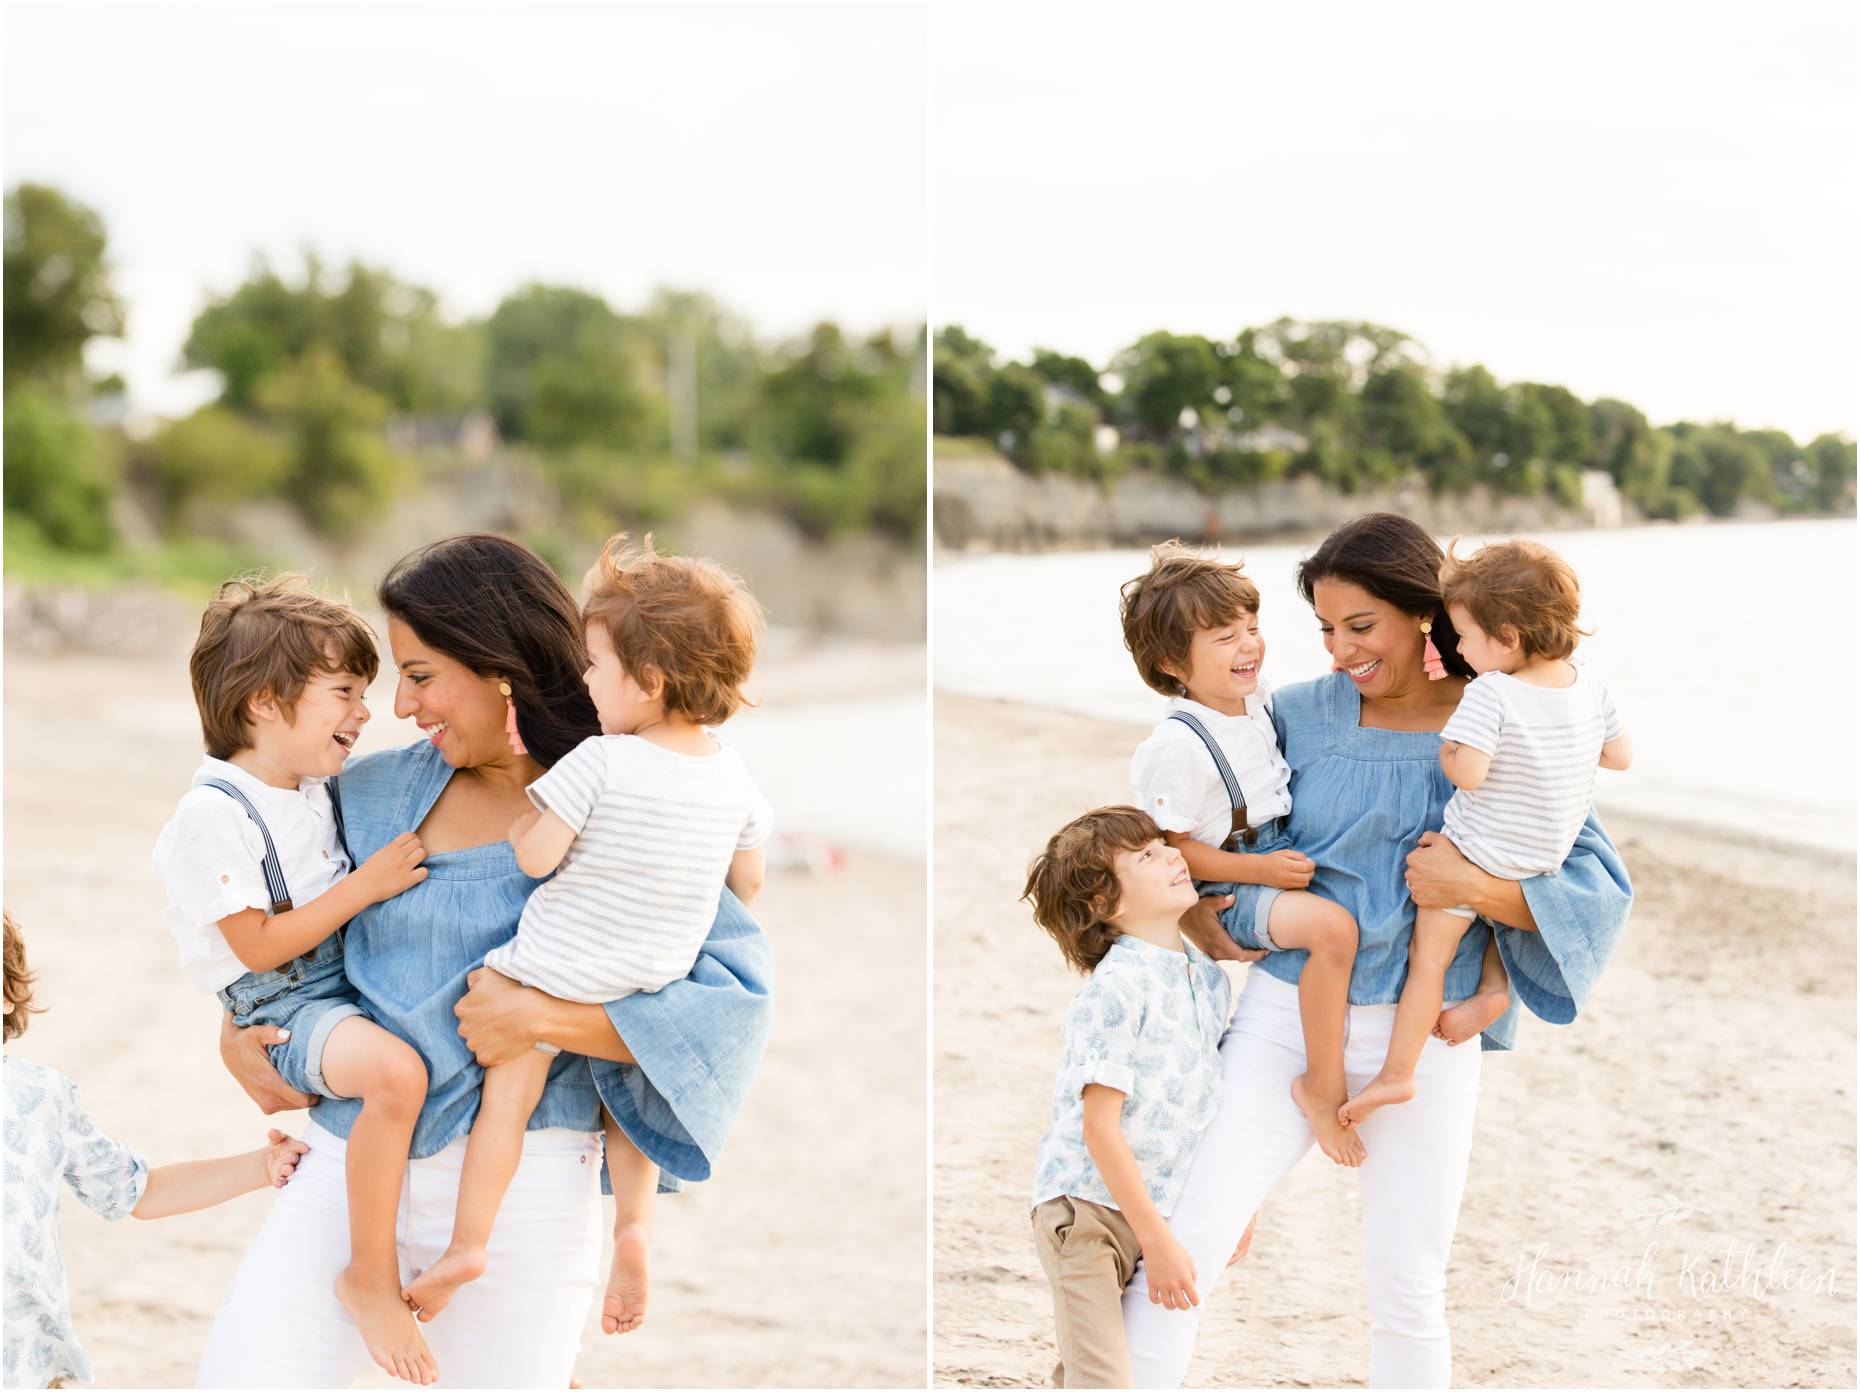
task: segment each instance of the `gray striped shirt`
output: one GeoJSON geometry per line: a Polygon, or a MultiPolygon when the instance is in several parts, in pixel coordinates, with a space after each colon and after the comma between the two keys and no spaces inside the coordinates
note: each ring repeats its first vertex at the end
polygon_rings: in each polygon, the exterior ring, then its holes
{"type": "Polygon", "coordinates": [[[555,875],[530,894],[515,939],[486,955],[487,966],[562,999],[590,1003],[609,1002],[636,991],[654,991],[687,975],[713,923],[733,853],[762,845],[770,833],[771,811],[736,751],[727,745],[709,757],[676,753],[637,736],[590,736],[527,789],[535,805],[560,817],[577,835],[555,875]]]}
{"type": "Polygon", "coordinates": [[[1590,668],[1577,665],[1574,684],[1556,689],[1533,686],[1503,672],[1484,673],[1469,685],[1440,737],[1486,753],[1491,759],[1490,769],[1478,790],[1455,790],[1445,810],[1443,831],[1468,858],[1493,875],[1517,881],[1557,870],[1567,857],[1588,812],[1602,745],[1622,734],[1622,724],[1606,688],[1590,668]]]}

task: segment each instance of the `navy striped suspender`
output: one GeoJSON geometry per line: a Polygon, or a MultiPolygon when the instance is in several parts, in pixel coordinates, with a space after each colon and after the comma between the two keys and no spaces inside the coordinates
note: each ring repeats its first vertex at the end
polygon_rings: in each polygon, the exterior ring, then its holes
{"type": "Polygon", "coordinates": [[[248,816],[261,832],[265,847],[263,869],[271,901],[270,914],[275,915],[291,911],[293,907],[281,862],[267,826],[252,802],[233,783],[220,779],[202,780],[201,786],[212,787],[230,796],[243,807],[248,816]]]}
{"type": "Polygon", "coordinates": [[[1245,797],[1238,779],[1215,738],[1196,717],[1186,711],[1176,710],[1168,718],[1182,722],[1198,736],[1214,760],[1228,794],[1232,811],[1232,830],[1228,839],[1230,844],[1237,839],[1250,846],[1257,841],[1257,832],[1248,825],[1245,797]]]}

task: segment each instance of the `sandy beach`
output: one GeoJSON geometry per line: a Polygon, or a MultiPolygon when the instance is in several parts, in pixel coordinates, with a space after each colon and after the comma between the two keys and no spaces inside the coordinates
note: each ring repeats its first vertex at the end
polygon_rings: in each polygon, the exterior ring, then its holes
{"type": "MultiPolygon", "coordinates": [[[[586,1386],[921,1386],[925,1332],[923,862],[853,850],[837,875],[777,870],[756,908],[776,947],[780,981],[775,1026],[756,1088],[711,1181],[659,1203],[650,1318],[637,1334],[605,1338],[590,1318],[576,1370],[586,1386]]],[[[147,861],[150,847],[200,756],[181,643],[179,650],[130,656],[10,654],[5,673],[6,903],[24,927],[45,1013],[11,1049],[69,1073],[99,1124],[158,1163],[252,1148],[268,1124],[218,1064],[216,1004],[188,986],[161,920],[163,897],[147,861]]],[[[66,1196],[62,1224],[75,1323],[103,1386],[189,1387],[214,1309],[272,1198],[256,1193],[214,1211],[152,1223],[104,1223],[66,1196]]],[[[815,691],[845,693],[841,659],[798,653],[771,661],[761,686],[771,708],[815,691]]],[[[364,751],[403,741],[385,678],[375,686],[364,751]]],[[[899,681],[921,681],[922,649],[893,664],[899,681]]],[[[275,1120],[300,1133],[303,1113],[275,1120]]]]}
{"type": "MultiPolygon", "coordinates": [[[[1631,925],[1580,1019],[1560,1028],[1526,1017],[1515,1053],[1486,1053],[1472,1166],[1448,1278],[1457,1386],[1853,1386],[1855,1374],[1854,860],[1848,857],[1744,846],[1730,830],[1704,835],[1620,817],[1609,821],[1638,891],[1631,925]]],[[[1090,806],[1127,800],[1128,754],[1145,731],[1137,726],[939,692],[936,699],[935,1078],[935,1379],[940,1385],[1042,1386],[1053,1360],[1050,1298],[1030,1243],[1026,1209],[1035,1146],[1044,1127],[1063,1009],[1078,982],[1017,899],[1028,858],[1058,824],[1090,806]]],[[[1354,1179],[1313,1150],[1264,1204],[1252,1253],[1208,1300],[1190,1385],[1361,1386],[1368,1367],[1368,1317],[1361,1285],[1360,1205],[1354,1179]]]]}

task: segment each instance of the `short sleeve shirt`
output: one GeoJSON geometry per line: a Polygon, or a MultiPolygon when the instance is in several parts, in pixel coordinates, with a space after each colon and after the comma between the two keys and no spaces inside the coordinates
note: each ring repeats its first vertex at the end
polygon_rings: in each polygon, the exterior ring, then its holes
{"type": "Polygon", "coordinates": [[[1477,790],[1457,789],[1446,806],[1442,828],[1466,856],[1492,875],[1518,880],[1556,871],[1567,857],[1589,811],[1602,744],[1622,734],[1622,721],[1601,678],[1588,666],[1575,666],[1575,682],[1564,688],[1540,687],[1499,671],[1483,674],[1467,686],[1455,712],[1441,732],[1441,739],[1475,749],[1491,757],[1490,769],[1477,790]]]}
{"type": "Polygon", "coordinates": [[[488,954],[485,965],[565,1000],[607,1003],[639,990],[656,990],[687,975],[712,925],[734,852],[763,846],[771,832],[771,811],[736,750],[726,744],[709,756],[685,755],[632,735],[589,737],[527,788],[533,804],[558,816],[577,836],[555,874],[529,898],[515,939],[488,954]]]}
{"type": "Polygon", "coordinates": [[[1119,1121],[1153,1202],[1166,1218],[1179,1198],[1195,1148],[1218,1107],[1221,1073],[1218,1049],[1231,1003],[1231,985],[1219,966],[1188,942],[1180,953],[1126,935],[1118,938],[1070,1005],[1062,1028],[1065,1045],[1052,1099],[1052,1123],[1039,1145],[1032,1204],[1065,1194],[1110,1207],[1117,1207],[1085,1145],[1083,1090],[1097,1083],[1125,1094],[1119,1121]]]}
{"type": "MultiPolygon", "coordinates": [[[[1136,750],[1131,763],[1131,787],[1135,804],[1149,814],[1164,831],[1182,833],[1206,845],[1221,847],[1232,831],[1232,809],[1226,786],[1212,757],[1200,738],[1181,721],[1165,718],[1136,750]]],[[[1219,743],[1241,786],[1246,801],[1249,826],[1258,827],[1291,811],[1290,770],[1280,751],[1272,722],[1269,692],[1263,687],[1247,698],[1247,715],[1229,716],[1186,698],[1171,698],[1168,709],[1193,714],[1219,743]]]]}
{"type": "Polygon", "coordinates": [[[223,779],[241,790],[262,816],[278,853],[293,904],[300,908],[334,886],[351,868],[336,827],[326,779],[304,779],[297,789],[276,788],[230,762],[207,757],[193,776],[191,788],[159,835],[151,859],[168,895],[164,921],[179,945],[182,965],[198,989],[217,993],[247,972],[218,927],[219,920],[249,908],[269,909],[272,901],[263,872],[264,838],[243,807],[220,789],[203,786],[208,779],[223,779]]]}
{"type": "Polygon", "coordinates": [[[60,1072],[33,1061],[10,1055],[5,1059],[5,1386],[46,1387],[53,1378],[90,1382],[94,1373],[72,1326],[59,1229],[61,1187],[67,1187],[88,1209],[111,1221],[130,1214],[147,1185],[148,1166],[141,1154],[103,1134],[82,1107],[75,1084],[60,1072]]]}

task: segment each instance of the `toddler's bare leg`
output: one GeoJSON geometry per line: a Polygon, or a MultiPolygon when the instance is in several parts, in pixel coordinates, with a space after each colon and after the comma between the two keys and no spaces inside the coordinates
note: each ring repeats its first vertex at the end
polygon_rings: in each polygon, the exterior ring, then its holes
{"type": "Polygon", "coordinates": [[[1340,1118],[1354,1127],[1381,1106],[1408,1102],[1414,1095],[1413,1072],[1424,1044],[1441,1014],[1444,975],[1471,920],[1437,909],[1418,909],[1409,951],[1408,972],[1396,1012],[1388,1053],[1380,1073],[1341,1109],[1340,1118]]]}
{"type": "Polygon", "coordinates": [[[1504,1014],[1510,1003],[1509,980],[1498,951],[1495,932],[1487,944],[1482,958],[1480,983],[1474,996],[1441,1012],[1433,1033],[1453,1046],[1476,1037],[1504,1014]]]}
{"type": "Polygon", "coordinates": [[[344,1019],[331,1030],[322,1057],[322,1075],[334,1092],[362,1099],[362,1109],[348,1137],[345,1161],[352,1260],[336,1279],[336,1295],[357,1326],[373,1360],[391,1375],[423,1386],[438,1381],[438,1367],[402,1297],[396,1238],[396,1214],[413,1132],[428,1090],[427,1072],[418,1054],[401,1039],[360,1016],[344,1019]]]}
{"type": "Polygon", "coordinates": [[[603,1108],[608,1171],[616,1205],[613,1264],[603,1305],[602,1330],[609,1334],[630,1332],[644,1321],[648,1289],[647,1268],[651,1214],[659,1176],[658,1166],[642,1154],[603,1108]]]}
{"type": "Polygon", "coordinates": [[[468,1140],[460,1181],[453,1235],[445,1253],[406,1287],[405,1298],[419,1310],[419,1320],[429,1321],[442,1311],[460,1286],[484,1274],[486,1250],[499,1207],[518,1166],[527,1123],[540,1098],[553,1056],[532,1048],[519,1057],[485,1070],[478,1113],[468,1140]]]}
{"type": "Polygon", "coordinates": [[[1348,1007],[1348,990],[1358,938],[1357,926],[1348,911],[1331,901],[1303,890],[1278,894],[1269,913],[1268,931],[1279,948],[1305,949],[1310,956],[1299,978],[1300,1012],[1306,1052],[1306,1071],[1292,1082],[1291,1092],[1305,1116],[1323,1153],[1339,1165],[1360,1166],[1367,1154],[1359,1136],[1340,1121],[1339,1110],[1348,1096],[1343,1061],[1344,1018],[1348,1007]]]}

